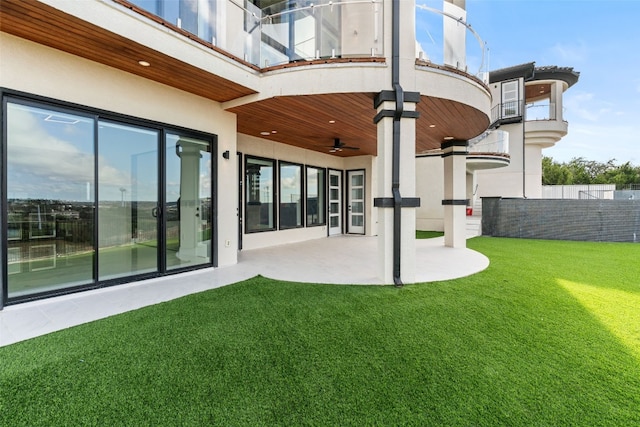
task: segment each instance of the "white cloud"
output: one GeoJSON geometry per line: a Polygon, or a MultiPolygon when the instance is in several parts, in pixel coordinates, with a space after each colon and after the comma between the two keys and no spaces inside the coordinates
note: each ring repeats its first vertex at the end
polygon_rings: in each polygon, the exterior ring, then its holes
{"type": "MultiPolygon", "coordinates": [[[[18,106],[11,106],[9,111],[8,132],[9,141],[8,150],[8,163],[11,176],[10,180],[11,190],[21,194],[27,194],[31,197],[43,197],[76,198],[83,201],[86,197],[86,184],[94,185],[94,166],[93,139],[91,135],[83,141],[79,129],[83,122],[71,123],[57,123],[63,127],[60,134],[67,136],[68,141],[46,130],[43,126],[44,116],[18,106]]],[[[101,158],[99,174],[102,183],[106,185],[124,186],[131,183],[128,174],[111,166],[101,158]]]]}

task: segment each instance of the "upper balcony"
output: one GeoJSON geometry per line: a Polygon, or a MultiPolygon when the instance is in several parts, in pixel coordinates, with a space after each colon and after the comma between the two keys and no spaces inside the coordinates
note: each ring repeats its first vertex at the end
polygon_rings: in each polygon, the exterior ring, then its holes
{"type": "Polygon", "coordinates": [[[262,69],[296,62],[343,58],[383,57],[383,9],[382,0],[290,0],[279,1],[259,0],[250,1],[230,0],[169,1],[164,0],[114,0],[152,19],[160,19],[165,26],[195,39],[208,46],[226,53],[239,60],[262,69]]]}
{"type": "Polygon", "coordinates": [[[494,98],[501,102],[494,105],[491,112],[491,128],[497,128],[504,124],[523,123],[524,127],[526,144],[534,144],[544,148],[552,146],[567,134],[568,124],[564,119],[563,96],[564,92],[578,81],[580,74],[569,67],[546,66],[542,67],[535,67],[535,63],[532,62],[491,72],[491,82],[494,98]]]}
{"type": "Polygon", "coordinates": [[[543,148],[547,148],[552,146],[568,133],[568,123],[562,119],[563,117],[562,112],[557,110],[557,104],[552,102],[543,101],[540,101],[527,104],[525,116],[526,120],[525,125],[525,144],[539,145],[543,148]]]}
{"type": "MultiPolygon", "coordinates": [[[[303,0],[279,2],[270,0],[108,0],[82,1],[35,0],[1,0],[0,5],[0,31],[218,102],[222,108],[237,115],[237,132],[322,152],[337,138],[361,149],[332,152],[335,156],[377,155],[377,130],[371,119],[376,115],[372,100],[377,92],[390,89],[391,49],[391,0],[303,0]]],[[[487,129],[490,95],[485,83],[486,57],[484,44],[466,21],[466,12],[446,2],[444,11],[428,10],[412,2],[402,0],[402,17],[415,17],[415,34],[409,22],[400,32],[401,37],[413,39],[416,34],[422,48],[402,42],[403,59],[416,58],[404,75],[416,85],[407,90],[420,91],[422,97],[416,107],[422,117],[416,121],[416,152],[437,148],[446,136],[467,141],[487,129]]]]}

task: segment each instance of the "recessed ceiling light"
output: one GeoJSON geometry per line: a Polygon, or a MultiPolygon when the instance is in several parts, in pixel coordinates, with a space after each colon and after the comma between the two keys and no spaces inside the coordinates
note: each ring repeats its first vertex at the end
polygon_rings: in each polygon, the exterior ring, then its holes
{"type": "Polygon", "coordinates": [[[150,65],[150,63],[146,61],[142,60],[140,60],[139,62],[138,60],[138,64],[144,67],[149,67],[150,65]]]}
{"type": "Polygon", "coordinates": [[[437,126],[434,124],[430,124],[429,126],[430,128],[434,128],[437,126]]]}
{"type": "Polygon", "coordinates": [[[446,140],[452,140],[455,138],[452,136],[447,136],[442,139],[446,140]]]}
{"type": "Polygon", "coordinates": [[[268,131],[264,131],[259,133],[262,134],[260,135],[267,136],[271,134],[272,133],[268,131]]]}
{"type": "Polygon", "coordinates": [[[331,124],[333,124],[337,121],[333,120],[329,120],[330,125],[331,124]]]}
{"type": "Polygon", "coordinates": [[[276,130],[272,130],[271,132],[272,134],[276,134],[278,132],[276,130]]]}

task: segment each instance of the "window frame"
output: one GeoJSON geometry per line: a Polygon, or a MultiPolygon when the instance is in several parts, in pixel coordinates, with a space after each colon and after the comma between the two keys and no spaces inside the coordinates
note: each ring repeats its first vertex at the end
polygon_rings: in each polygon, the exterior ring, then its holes
{"type": "Polygon", "coordinates": [[[278,160],[278,192],[279,190],[278,199],[278,211],[279,215],[278,222],[278,230],[283,230],[301,228],[305,228],[305,204],[306,198],[305,189],[306,181],[304,171],[305,173],[305,168],[303,164],[282,160],[278,160]],[[281,198],[284,193],[282,186],[282,166],[294,166],[299,168],[300,187],[299,206],[300,206],[299,219],[296,225],[283,225],[283,217],[284,219],[282,202],[281,198]]]}
{"type": "Polygon", "coordinates": [[[327,225],[327,211],[328,207],[327,202],[327,196],[328,180],[327,178],[328,172],[327,168],[310,165],[305,165],[305,227],[312,227],[323,226],[327,225]],[[322,171],[322,182],[317,182],[317,190],[322,192],[322,204],[316,202],[316,209],[318,214],[322,214],[322,220],[318,222],[310,222],[309,219],[309,177],[308,173],[310,169],[314,169],[318,171],[322,171]]]}
{"type": "MultiPolygon", "coordinates": [[[[0,275],[2,282],[0,289],[0,310],[5,306],[35,300],[139,281],[149,278],[162,277],[181,272],[190,271],[218,266],[218,181],[218,138],[217,134],[184,127],[179,125],[142,118],[86,105],[7,88],[0,86],[0,116],[2,120],[0,144],[0,199],[3,207],[0,211],[0,275]],[[211,208],[212,231],[211,235],[212,255],[209,263],[172,270],[161,269],[157,272],[136,274],[119,278],[100,280],[98,272],[98,231],[99,218],[97,206],[99,199],[99,165],[98,161],[99,141],[97,128],[101,120],[128,126],[152,129],[160,132],[162,142],[165,133],[170,132],[210,141],[212,163],[211,208]],[[56,110],[62,113],[85,117],[94,121],[94,182],[95,190],[92,198],[95,203],[93,238],[94,244],[93,279],[86,284],[45,291],[17,297],[8,298],[7,273],[8,252],[7,217],[5,210],[7,199],[7,180],[5,164],[7,160],[7,104],[11,102],[26,106],[56,110]]],[[[160,171],[159,182],[164,183],[163,162],[159,166],[160,171]]],[[[164,227],[164,222],[159,226],[164,227]]]]}
{"type": "Polygon", "coordinates": [[[243,217],[244,229],[244,233],[248,234],[273,231],[277,230],[278,219],[276,205],[275,201],[278,197],[278,185],[273,185],[274,183],[278,183],[278,173],[277,162],[275,159],[257,156],[246,154],[244,157],[244,201],[243,205],[244,213],[243,217]],[[251,199],[249,192],[251,188],[249,180],[249,162],[252,160],[256,160],[271,163],[272,171],[272,182],[271,215],[273,219],[273,223],[271,227],[265,228],[260,228],[250,229],[250,206],[254,206],[257,204],[251,199]]]}

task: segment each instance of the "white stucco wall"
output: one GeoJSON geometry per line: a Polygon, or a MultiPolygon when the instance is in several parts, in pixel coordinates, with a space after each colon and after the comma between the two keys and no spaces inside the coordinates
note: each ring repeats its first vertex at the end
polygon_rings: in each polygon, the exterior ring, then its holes
{"type": "Polygon", "coordinates": [[[416,230],[444,231],[444,208],[442,204],[444,192],[444,165],[442,157],[438,154],[433,156],[416,157],[416,194],[421,200],[421,205],[416,211],[416,230]]]}

